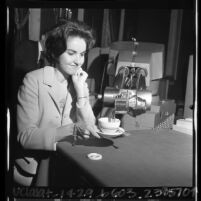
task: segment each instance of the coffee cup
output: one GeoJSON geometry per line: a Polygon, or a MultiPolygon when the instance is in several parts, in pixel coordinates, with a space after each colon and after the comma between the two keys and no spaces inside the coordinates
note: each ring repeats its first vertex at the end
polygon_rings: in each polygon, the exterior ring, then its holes
{"type": "Polygon", "coordinates": [[[107,117],[103,117],[98,119],[98,124],[99,128],[103,133],[107,133],[111,134],[115,133],[118,129],[120,125],[120,120],[116,118],[111,119],[107,117]]]}

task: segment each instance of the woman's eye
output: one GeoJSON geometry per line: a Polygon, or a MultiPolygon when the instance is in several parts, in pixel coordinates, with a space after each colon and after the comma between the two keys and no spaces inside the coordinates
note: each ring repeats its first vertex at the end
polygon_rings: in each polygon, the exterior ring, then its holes
{"type": "MultiPolygon", "coordinates": [[[[67,54],[71,56],[75,56],[78,55],[78,53],[69,51],[67,51],[67,54]]],[[[84,57],[86,53],[84,52],[82,53],[79,54],[80,58],[81,57],[84,57]]]]}
{"type": "Polygon", "coordinates": [[[76,54],[73,52],[67,52],[68,54],[72,56],[76,54]]]}

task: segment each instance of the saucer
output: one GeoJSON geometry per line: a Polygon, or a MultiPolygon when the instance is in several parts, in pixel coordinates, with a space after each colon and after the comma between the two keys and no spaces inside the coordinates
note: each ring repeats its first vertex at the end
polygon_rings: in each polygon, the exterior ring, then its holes
{"type": "Polygon", "coordinates": [[[110,133],[99,131],[96,133],[103,135],[103,136],[114,137],[122,135],[125,131],[122,127],[119,127],[116,131],[112,133],[110,131],[110,133]]]}

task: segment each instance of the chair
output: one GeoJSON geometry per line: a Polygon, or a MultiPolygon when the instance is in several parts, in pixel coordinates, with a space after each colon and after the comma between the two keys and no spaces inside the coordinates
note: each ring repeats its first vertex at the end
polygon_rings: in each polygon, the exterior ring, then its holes
{"type": "Polygon", "coordinates": [[[88,74],[87,82],[88,84],[90,96],[89,99],[90,99],[90,103],[94,112],[95,116],[96,116],[99,114],[102,107],[101,103],[97,98],[97,94],[101,94],[103,89],[103,86],[108,85],[108,77],[105,77],[105,73],[108,61],[109,46],[108,48],[106,48],[96,47],[89,50],[87,58],[87,66],[86,70],[88,74]]]}
{"type": "Polygon", "coordinates": [[[109,48],[104,48],[97,47],[90,49],[88,54],[87,61],[87,66],[88,78],[90,79],[94,79],[95,81],[89,84],[95,85],[93,86],[89,86],[90,89],[93,89],[92,93],[101,93],[101,86],[103,81],[102,79],[104,75],[104,69],[108,61],[108,58],[109,48]]]}

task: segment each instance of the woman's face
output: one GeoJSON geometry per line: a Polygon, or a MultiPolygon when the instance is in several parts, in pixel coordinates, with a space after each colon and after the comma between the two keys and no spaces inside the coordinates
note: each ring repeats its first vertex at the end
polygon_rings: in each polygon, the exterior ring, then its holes
{"type": "Polygon", "coordinates": [[[69,36],[67,40],[67,47],[66,51],[59,56],[58,61],[58,66],[57,68],[65,75],[74,75],[77,71],[83,65],[85,57],[86,49],[86,43],[84,39],[77,36],[69,36]]]}

